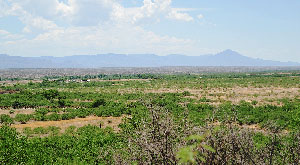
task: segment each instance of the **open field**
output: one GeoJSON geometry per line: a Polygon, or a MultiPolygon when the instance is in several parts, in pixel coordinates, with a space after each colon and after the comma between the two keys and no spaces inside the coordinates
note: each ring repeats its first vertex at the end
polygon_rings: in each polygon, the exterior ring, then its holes
{"type": "Polygon", "coordinates": [[[89,116],[85,118],[79,118],[67,120],[55,121],[34,121],[28,122],[25,124],[16,124],[10,125],[14,128],[15,128],[21,132],[24,128],[28,127],[34,129],[34,128],[43,127],[45,128],[51,126],[59,127],[62,133],[66,131],[65,130],[71,126],[80,127],[86,126],[89,125],[99,126],[101,123],[102,127],[101,125],[102,128],[110,127],[114,129],[115,131],[119,131],[118,125],[121,124],[122,120],[122,117],[101,117],[93,116],[89,116]]]}
{"type": "MultiPolygon", "coordinates": [[[[177,164],[181,158],[180,154],[199,153],[192,156],[198,164],[225,164],[230,162],[234,164],[294,164],[300,163],[300,82],[300,75],[298,71],[287,71],[239,73],[173,74],[106,74],[84,70],[80,73],[67,73],[61,76],[62,70],[38,70],[33,72],[25,69],[16,71],[15,75],[25,74],[17,80],[12,80],[10,76],[1,77],[0,85],[0,162],[5,164],[10,162],[43,164],[53,163],[72,164],[131,164],[135,162],[139,164],[151,164],[151,160],[159,164],[177,164]],[[32,76],[33,80],[24,80],[32,76]],[[205,155],[202,160],[199,155],[205,155]],[[17,162],[13,157],[19,157],[17,162]],[[53,72],[49,78],[49,71],[53,72]],[[27,75],[29,71],[33,74],[27,75]]],[[[1,75],[8,75],[13,70],[7,70],[1,75]]]]}

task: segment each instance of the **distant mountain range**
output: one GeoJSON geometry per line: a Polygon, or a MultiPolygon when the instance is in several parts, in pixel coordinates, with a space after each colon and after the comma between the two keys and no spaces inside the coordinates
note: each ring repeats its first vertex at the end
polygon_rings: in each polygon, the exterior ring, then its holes
{"type": "Polygon", "coordinates": [[[300,63],[292,62],[283,62],[259,59],[256,59],[244,56],[234,51],[230,50],[226,50],[222,52],[214,55],[191,56],[179,55],[175,55],[159,56],[152,54],[132,54],[128,55],[122,54],[110,54],[88,55],[79,55],[60,57],[45,56],[43,57],[31,57],[11,56],[3,54],[0,54],[0,68],[4,69],[7,68],[89,68],[112,67],[150,67],[173,66],[300,66],[300,63]]]}

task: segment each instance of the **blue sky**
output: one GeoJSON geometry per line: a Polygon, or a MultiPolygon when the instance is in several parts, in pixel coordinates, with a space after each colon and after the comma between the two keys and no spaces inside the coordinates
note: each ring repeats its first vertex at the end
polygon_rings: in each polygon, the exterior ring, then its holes
{"type": "Polygon", "coordinates": [[[228,49],[232,49],[250,57],[283,61],[300,61],[300,0],[295,0],[191,0],[0,0],[0,53],[22,56],[64,56],[82,54],[120,53],[127,54],[153,53],[158,55],[183,54],[192,56],[215,53],[228,49]]]}

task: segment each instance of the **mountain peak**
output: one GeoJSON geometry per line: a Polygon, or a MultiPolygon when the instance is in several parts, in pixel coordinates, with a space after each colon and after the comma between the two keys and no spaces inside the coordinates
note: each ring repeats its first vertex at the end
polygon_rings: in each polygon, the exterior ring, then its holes
{"type": "Polygon", "coordinates": [[[222,52],[235,52],[231,49],[227,49],[222,52]]]}
{"type": "Polygon", "coordinates": [[[226,50],[216,54],[215,56],[225,58],[229,58],[227,57],[234,58],[246,57],[242,55],[237,52],[230,49],[228,49],[226,50]]]}
{"type": "Polygon", "coordinates": [[[239,53],[230,49],[227,49],[223,51],[217,54],[239,54],[239,53]]]}

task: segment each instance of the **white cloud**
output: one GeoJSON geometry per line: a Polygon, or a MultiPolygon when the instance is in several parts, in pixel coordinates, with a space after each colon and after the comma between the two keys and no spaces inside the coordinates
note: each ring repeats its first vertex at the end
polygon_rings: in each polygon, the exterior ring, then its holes
{"type": "Polygon", "coordinates": [[[201,14],[200,14],[198,15],[197,16],[198,19],[203,19],[205,17],[201,14]]]}
{"type": "Polygon", "coordinates": [[[176,38],[176,37],[158,35],[150,31],[147,31],[140,27],[129,25],[126,26],[122,25],[117,25],[113,27],[105,26],[107,27],[74,27],[61,30],[54,30],[50,32],[44,33],[31,40],[27,39],[19,40],[13,43],[7,43],[6,45],[2,45],[8,50],[13,50],[13,52],[5,51],[10,54],[40,56],[46,55],[51,56],[59,56],[79,54],[90,54],[107,53],[111,52],[116,53],[154,53],[160,55],[164,55],[174,53],[190,53],[195,50],[195,44],[192,40],[176,38]]]}
{"type": "Polygon", "coordinates": [[[57,27],[55,23],[52,21],[46,19],[38,15],[31,14],[30,12],[24,9],[23,8],[21,4],[17,3],[13,3],[6,11],[8,15],[10,15],[17,16],[21,22],[22,21],[25,25],[27,30],[24,31],[28,31],[27,32],[31,30],[31,28],[41,30],[48,30],[57,27]]]}
{"type": "Polygon", "coordinates": [[[192,17],[186,13],[182,13],[177,11],[178,10],[172,9],[171,12],[170,11],[167,17],[171,19],[173,19],[185,21],[190,22],[188,21],[193,21],[193,17],[192,17]]]}
{"type": "Polygon", "coordinates": [[[143,5],[144,6],[132,8],[125,8],[119,5],[115,5],[113,9],[114,9],[112,14],[116,20],[134,23],[146,19],[151,19],[155,21],[159,21],[161,17],[162,17],[175,20],[184,21],[192,21],[193,19],[194,18],[187,13],[186,12],[191,10],[192,9],[180,8],[172,8],[171,5],[172,0],[144,0],[143,5]]]}
{"type": "Polygon", "coordinates": [[[57,12],[56,13],[57,8],[61,3],[57,0],[4,0],[9,2],[10,6],[17,6],[22,9],[33,15],[38,15],[42,17],[48,18],[53,17],[55,16],[57,12]]]}
{"type": "Polygon", "coordinates": [[[10,33],[4,30],[1,30],[0,28],[0,36],[8,35],[10,33]]]}
{"type": "Polygon", "coordinates": [[[74,7],[71,6],[62,2],[59,2],[56,7],[57,14],[59,14],[64,17],[66,17],[72,15],[75,11],[74,12],[74,7]]]}
{"type": "Polygon", "coordinates": [[[98,23],[103,23],[109,21],[110,19],[113,8],[113,7],[118,4],[113,0],[68,0],[68,5],[64,4],[59,6],[64,6],[62,12],[63,10],[66,17],[64,18],[73,24],[73,25],[80,26],[94,26],[100,24],[98,23]]]}
{"type": "MultiPolygon", "coordinates": [[[[141,22],[145,21],[156,22],[163,18],[181,21],[191,21],[194,19],[187,13],[193,9],[179,8],[173,8],[171,5],[172,0],[144,0],[142,7],[126,8],[114,0],[67,0],[67,2],[61,2],[57,0],[8,0],[12,3],[5,11],[10,15],[17,16],[25,26],[23,30],[24,35],[35,34],[29,38],[20,35],[13,40],[6,39],[6,42],[0,42],[0,50],[6,50],[9,54],[16,55],[31,55],[35,56],[50,55],[59,56],[79,54],[87,54],[106,53],[110,52],[117,53],[155,53],[161,55],[173,53],[190,53],[185,50],[195,50],[196,46],[192,40],[173,37],[174,36],[159,35],[148,30],[143,29],[141,22]],[[59,22],[62,22],[68,25],[60,26],[59,22]]],[[[8,35],[5,31],[0,31],[0,35],[2,34],[8,35]]]]}
{"type": "Polygon", "coordinates": [[[0,13],[0,18],[6,15],[5,10],[6,12],[5,7],[6,9],[6,4],[1,0],[0,1],[0,10],[1,8],[0,13]]]}
{"type": "MultiPolygon", "coordinates": [[[[114,0],[67,0],[67,2],[61,2],[58,0],[10,0],[12,4],[10,9],[11,10],[7,11],[13,15],[21,15],[29,17],[39,17],[51,21],[58,21],[67,22],[75,26],[95,26],[100,23],[104,23],[112,20],[117,21],[135,23],[145,19],[152,20],[156,22],[160,20],[160,18],[165,18],[182,21],[192,21],[194,18],[187,13],[193,9],[179,8],[174,8],[171,6],[172,0],[143,0],[143,6],[139,7],[126,8],[114,0]]],[[[0,5],[4,6],[3,1],[0,5]]]]}
{"type": "Polygon", "coordinates": [[[39,35],[32,40],[26,39],[21,40],[6,45],[4,46],[10,50],[14,50],[14,54],[28,54],[36,56],[47,55],[55,55],[60,56],[64,55],[85,54],[107,53],[111,52],[116,53],[143,53],[148,52],[162,55],[172,53],[179,51],[183,52],[189,45],[193,44],[193,41],[186,39],[180,39],[175,37],[165,36],[161,36],[137,26],[127,25],[117,25],[113,27],[108,26],[102,27],[74,27],[58,30],[53,30],[39,35]]]}
{"type": "Polygon", "coordinates": [[[0,29],[0,40],[13,40],[20,39],[24,36],[16,34],[12,34],[9,32],[5,30],[0,29]]]}

